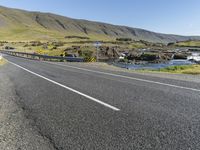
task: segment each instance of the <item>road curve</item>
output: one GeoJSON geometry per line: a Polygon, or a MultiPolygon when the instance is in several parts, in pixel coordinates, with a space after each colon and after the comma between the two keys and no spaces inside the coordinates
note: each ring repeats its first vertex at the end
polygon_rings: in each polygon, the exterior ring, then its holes
{"type": "Polygon", "coordinates": [[[184,150],[193,149],[199,149],[200,145],[200,87],[199,83],[177,80],[153,77],[131,73],[108,71],[101,69],[86,68],[66,63],[51,63],[31,60],[9,56],[3,56],[10,62],[5,66],[7,75],[13,83],[21,105],[25,110],[29,119],[33,120],[35,125],[43,136],[47,137],[53,144],[56,149],[115,149],[153,149],[151,150],[180,149],[184,150]]]}

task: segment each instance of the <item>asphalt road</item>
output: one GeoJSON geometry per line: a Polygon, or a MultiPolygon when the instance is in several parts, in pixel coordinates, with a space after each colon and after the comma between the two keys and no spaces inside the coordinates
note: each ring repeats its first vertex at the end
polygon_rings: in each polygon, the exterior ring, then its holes
{"type": "Polygon", "coordinates": [[[12,82],[19,99],[20,104],[29,119],[33,121],[40,134],[48,139],[57,150],[78,149],[98,149],[102,150],[109,149],[118,150],[116,149],[163,150],[196,150],[200,149],[200,84],[193,82],[153,77],[131,73],[119,72],[91,68],[89,67],[85,68],[71,63],[51,63],[36,61],[8,56],[3,56],[10,62],[6,66],[6,74],[12,82]]]}

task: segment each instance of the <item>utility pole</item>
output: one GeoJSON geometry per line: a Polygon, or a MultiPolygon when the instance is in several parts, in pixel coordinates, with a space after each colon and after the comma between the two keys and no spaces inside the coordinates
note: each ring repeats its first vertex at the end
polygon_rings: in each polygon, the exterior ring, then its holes
{"type": "Polygon", "coordinates": [[[96,50],[96,62],[98,62],[98,49],[99,49],[97,45],[96,50]]]}
{"type": "Polygon", "coordinates": [[[94,45],[96,48],[96,61],[97,63],[99,59],[98,54],[99,56],[99,47],[103,44],[101,43],[97,41],[97,42],[94,43],[94,45]]]}

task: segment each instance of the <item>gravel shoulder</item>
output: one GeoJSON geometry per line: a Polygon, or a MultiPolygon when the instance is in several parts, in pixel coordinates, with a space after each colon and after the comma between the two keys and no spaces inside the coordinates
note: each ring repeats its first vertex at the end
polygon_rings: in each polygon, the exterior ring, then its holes
{"type": "Polygon", "coordinates": [[[8,150],[6,149],[13,150],[51,150],[55,149],[51,142],[50,143],[49,139],[41,135],[40,134],[40,133],[34,125],[32,121],[27,118],[24,109],[18,102],[20,98],[17,95],[11,81],[10,80],[6,75],[5,70],[6,72],[6,65],[2,66],[0,66],[0,149],[3,150],[8,150]]]}

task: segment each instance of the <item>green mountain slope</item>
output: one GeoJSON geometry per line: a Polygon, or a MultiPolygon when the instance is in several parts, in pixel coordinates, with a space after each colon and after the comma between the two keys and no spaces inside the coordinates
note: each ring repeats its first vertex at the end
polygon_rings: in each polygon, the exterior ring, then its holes
{"type": "Polygon", "coordinates": [[[82,36],[91,38],[93,40],[109,40],[117,38],[131,38],[135,40],[143,40],[151,42],[160,42],[164,43],[180,41],[191,40],[200,40],[200,37],[190,37],[173,35],[161,34],[141,29],[134,28],[123,26],[118,26],[109,24],[83,20],[74,19],[49,13],[33,12],[3,7],[1,5],[0,10],[0,40],[13,40],[17,41],[22,40],[45,40],[64,39],[65,36],[82,36]]]}

